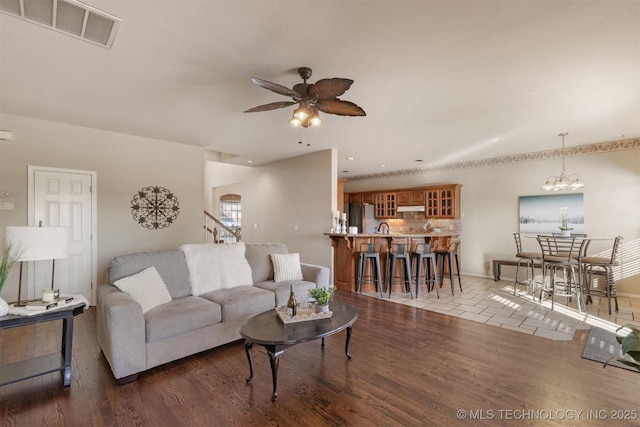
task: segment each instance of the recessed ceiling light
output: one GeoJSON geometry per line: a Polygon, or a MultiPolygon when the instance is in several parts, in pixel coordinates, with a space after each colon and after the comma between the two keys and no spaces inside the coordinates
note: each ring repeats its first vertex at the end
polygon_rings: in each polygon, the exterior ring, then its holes
{"type": "Polygon", "coordinates": [[[352,157],[348,157],[345,159],[350,160],[355,160],[355,157],[350,156],[352,157]]]}
{"type": "Polygon", "coordinates": [[[379,167],[384,168],[388,165],[385,164],[380,164],[379,167]]]}
{"type": "Polygon", "coordinates": [[[255,161],[251,160],[248,160],[245,162],[249,163],[253,163],[255,161]]]}

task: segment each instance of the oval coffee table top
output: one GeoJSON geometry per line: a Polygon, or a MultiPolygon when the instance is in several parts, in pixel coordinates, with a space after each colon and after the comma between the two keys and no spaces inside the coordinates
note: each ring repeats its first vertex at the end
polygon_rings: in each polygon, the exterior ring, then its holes
{"type": "Polygon", "coordinates": [[[240,335],[247,340],[257,344],[266,345],[291,345],[326,337],[342,330],[350,326],[356,321],[358,316],[357,312],[353,307],[339,302],[330,302],[331,319],[329,318],[284,324],[274,309],[257,315],[246,321],[241,327],[240,335]]]}

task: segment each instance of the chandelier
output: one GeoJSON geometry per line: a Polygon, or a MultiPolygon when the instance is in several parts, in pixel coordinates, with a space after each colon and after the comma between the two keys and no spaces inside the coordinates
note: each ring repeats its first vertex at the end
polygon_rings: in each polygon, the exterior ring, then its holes
{"type": "Polygon", "coordinates": [[[562,173],[558,176],[549,176],[546,181],[546,182],[542,187],[543,190],[550,191],[573,190],[579,189],[585,187],[584,183],[579,180],[577,174],[566,175],[565,164],[565,149],[564,138],[569,133],[561,133],[557,136],[562,136],[562,149],[561,153],[562,161],[562,173]]]}

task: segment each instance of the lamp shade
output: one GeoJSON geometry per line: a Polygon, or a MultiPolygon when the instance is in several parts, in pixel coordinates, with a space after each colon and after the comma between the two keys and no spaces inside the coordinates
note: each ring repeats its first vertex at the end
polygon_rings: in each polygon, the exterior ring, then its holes
{"type": "Polygon", "coordinates": [[[64,258],[68,256],[68,229],[63,227],[38,227],[10,226],[6,228],[6,237],[7,243],[20,250],[20,256],[18,261],[32,261],[64,258]]]}

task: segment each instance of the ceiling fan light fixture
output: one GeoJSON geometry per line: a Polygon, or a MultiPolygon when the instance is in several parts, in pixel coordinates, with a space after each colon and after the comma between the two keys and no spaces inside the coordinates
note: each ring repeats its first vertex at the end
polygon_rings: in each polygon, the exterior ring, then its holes
{"type": "Polygon", "coordinates": [[[324,113],[342,116],[366,116],[365,111],[353,102],[345,101],[338,98],[348,90],[354,80],[343,78],[337,78],[321,79],[314,83],[306,83],[313,73],[309,67],[299,67],[298,72],[304,83],[295,84],[292,89],[282,85],[254,77],[250,78],[254,84],[278,94],[290,97],[293,101],[274,102],[258,106],[244,111],[245,113],[267,111],[283,108],[299,103],[298,107],[293,112],[293,116],[289,121],[290,125],[297,127],[321,126],[322,120],[319,115],[319,110],[324,113]]]}
{"type": "Polygon", "coordinates": [[[314,111],[312,115],[310,116],[309,121],[310,125],[315,127],[321,125],[322,121],[317,111],[314,111]]]}
{"type": "Polygon", "coordinates": [[[299,127],[302,125],[302,121],[294,115],[289,121],[290,125],[294,127],[299,127]]]}
{"type": "Polygon", "coordinates": [[[303,121],[307,119],[310,115],[306,105],[299,105],[301,106],[294,110],[293,116],[301,121],[303,121]]]}

